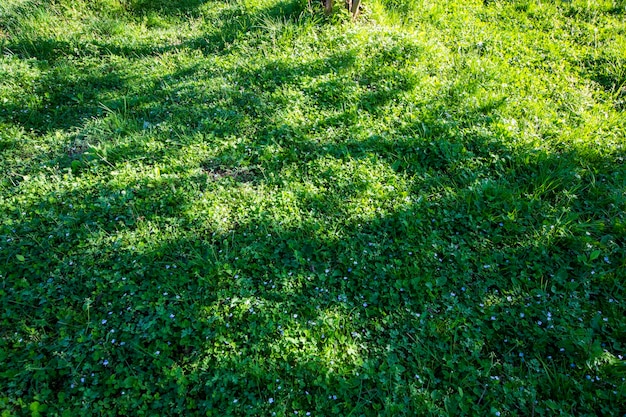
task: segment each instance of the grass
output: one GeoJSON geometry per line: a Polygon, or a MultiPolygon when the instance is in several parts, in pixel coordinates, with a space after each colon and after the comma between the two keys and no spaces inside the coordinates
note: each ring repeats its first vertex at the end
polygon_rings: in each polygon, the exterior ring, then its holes
{"type": "Polygon", "coordinates": [[[626,6],[623,1],[548,1],[368,0],[356,23],[340,6],[330,17],[304,0],[201,1],[87,0],[9,0],[0,5],[0,325],[0,409],[3,415],[345,415],[624,415],[625,407],[626,150],[626,6]]]}

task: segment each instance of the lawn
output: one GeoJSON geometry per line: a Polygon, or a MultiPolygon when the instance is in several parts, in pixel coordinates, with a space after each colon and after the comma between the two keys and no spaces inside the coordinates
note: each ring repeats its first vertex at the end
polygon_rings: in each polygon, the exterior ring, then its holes
{"type": "Polygon", "coordinates": [[[624,416],[626,408],[626,5],[625,0],[366,0],[357,20],[339,5],[327,16],[318,1],[282,0],[0,0],[0,415],[417,416],[421,415],[544,416],[624,416]]]}

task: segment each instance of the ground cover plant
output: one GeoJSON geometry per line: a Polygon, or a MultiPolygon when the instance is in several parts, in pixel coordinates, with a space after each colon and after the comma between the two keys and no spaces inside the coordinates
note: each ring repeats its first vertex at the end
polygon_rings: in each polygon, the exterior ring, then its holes
{"type": "Polygon", "coordinates": [[[1,415],[380,415],[624,415],[625,397],[626,154],[626,6],[623,1],[455,0],[368,0],[356,22],[342,6],[326,16],[321,3],[302,0],[6,0],[0,3],[0,402],[1,415]]]}

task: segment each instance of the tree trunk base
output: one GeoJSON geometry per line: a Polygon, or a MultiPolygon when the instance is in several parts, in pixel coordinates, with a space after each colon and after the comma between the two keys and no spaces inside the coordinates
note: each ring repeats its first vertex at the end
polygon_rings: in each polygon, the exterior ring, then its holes
{"type": "MultiPolygon", "coordinates": [[[[353,18],[356,18],[360,10],[361,0],[345,0],[345,4],[347,9],[351,13],[353,18]]],[[[334,0],[321,0],[323,6],[327,14],[330,14],[332,11],[334,3],[334,0]]]]}

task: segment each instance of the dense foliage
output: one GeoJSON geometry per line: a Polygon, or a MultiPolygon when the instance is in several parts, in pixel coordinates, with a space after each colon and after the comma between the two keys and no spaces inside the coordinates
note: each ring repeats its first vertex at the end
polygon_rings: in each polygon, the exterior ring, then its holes
{"type": "Polygon", "coordinates": [[[3,0],[0,5],[0,406],[1,415],[371,415],[532,415],[621,416],[626,410],[625,314],[626,238],[626,6],[623,1],[455,0],[368,0],[356,22],[343,7],[326,16],[320,3],[303,0],[3,0]]]}

